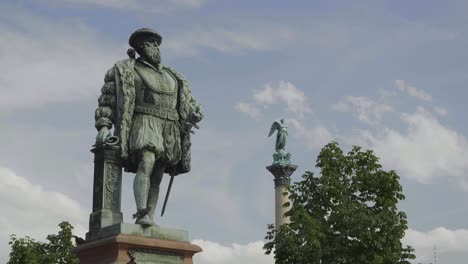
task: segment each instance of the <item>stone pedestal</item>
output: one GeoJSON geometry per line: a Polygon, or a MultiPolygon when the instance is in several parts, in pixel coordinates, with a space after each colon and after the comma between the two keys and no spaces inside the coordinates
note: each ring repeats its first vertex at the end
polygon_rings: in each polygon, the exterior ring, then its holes
{"type": "Polygon", "coordinates": [[[298,169],[296,165],[273,164],[273,165],[266,167],[274,176],[275,192],[275,228],[279,228],[283,224],[290,222],[289,217],[285,217],[284,214],[290,209],[283,206],[286,202],[289,202],[289,198],[287,194],[285,196],[284,193],[288,190],[286,189],[290,184],[290,177],[295,170],[298,169]]]}
{"type": "Polygon", "coordinates": [[[91,150],[95,154],[94,163],[93,203],[93,211],[90,216],[89,225],[89,231],[86,236],[86,240],[90,240],[93,234],[97,233],[103,228],[121,223],[123,219],[121,208],[121,196],[122,172],[120,156],[120,149],[117,145],[103,144],[91,150]]]}
{"type": "Polygon", "coordinates": [[[79,246],[74,249],[75,254],[77,254],[80,260],[80,264],[171,264],[193,264],[192,258],[194,254],[202,251],[201,248],[188,242],[164,240],[131,235],[120,234],[84,244],[79,246]]]}
{"type": "Polygon", "coordinates": [[[188,232],[183,230],[164,228],[156,226],[144,227],[140,225],[124,223],[121,210],[121,200],[122,170],[118,140],[111,140],[107,143],[91,149],[95,156],[93,192],[93,211],[90,216],[89,225],[89,231],[86,235],[85,243],[76,247],[73,252],[80,258],[80,264],[193,264],[192,258],[195,253],[202,252],[201,248],[188,242],[188,232]]]}

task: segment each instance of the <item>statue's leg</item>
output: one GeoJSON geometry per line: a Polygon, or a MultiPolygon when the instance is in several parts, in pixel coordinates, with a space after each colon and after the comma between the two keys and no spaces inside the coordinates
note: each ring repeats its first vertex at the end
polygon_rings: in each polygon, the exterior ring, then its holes
{"type": "Polygon", "coordinates": [[[154,225],[154,214],[157,204],[159,196],[160,186],[163,176],[165,170],[165,166],[161,164],[157,163],[159,164],[156,164],[153,170],[150,181],[150,186],[149,190],[147,203],[149,210],[148,215],[154,225]]]}
{"type": "Polygon", "coordinates": [[[148,193],[150,181],[150,176],[153,170],[154,165],[155,161],[155,155],[153,152],[144,150],[140,155],[139,160],[138,166],[133,185],[137,211],[136,215],[137,219],[136,224],[151,225],[151,222],[147,214],[148,209],[147,206],[148,193]]]}

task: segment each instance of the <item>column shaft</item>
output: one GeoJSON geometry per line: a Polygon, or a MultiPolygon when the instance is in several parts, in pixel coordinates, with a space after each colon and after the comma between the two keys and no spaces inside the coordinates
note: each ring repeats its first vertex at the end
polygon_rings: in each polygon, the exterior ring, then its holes
{"type": "Polygon", "coordinates": [[[289,217],[285,217],[284,214],[289,210],[290,206],[288,207],[283,207],[283,206],[286,202],[290,202],[287,195],[283,195],[284,192],[286,192],[286,186],[282,185],[284,186],[279,186],[275,187],[275,227],[278,227],[277,228],[283,224],[287,223],[291,223],[289,217]]]}

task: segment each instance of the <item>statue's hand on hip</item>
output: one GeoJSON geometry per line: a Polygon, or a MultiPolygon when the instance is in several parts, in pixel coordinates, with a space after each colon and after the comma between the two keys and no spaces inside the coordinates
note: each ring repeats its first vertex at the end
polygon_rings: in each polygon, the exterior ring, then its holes
{"type": "Polygon", "coordinates": [[[99,145],[104,143],[109,136],[110,138],[110,132],[108,127],[104,126],[100,128],[98,134],[96,138],[96,145],[99,145]]]}

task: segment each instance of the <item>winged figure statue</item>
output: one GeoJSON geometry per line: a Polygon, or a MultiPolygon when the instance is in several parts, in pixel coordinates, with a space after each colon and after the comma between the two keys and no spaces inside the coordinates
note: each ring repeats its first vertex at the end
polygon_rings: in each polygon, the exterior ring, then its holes
{"type": "Polygon", "coordinates": [[[279,120],[278,122],[278,120],[274,121],[271,127],[268,137],[272,136],[273,135],[275,131],[277,131],[277,135],[275,148],[276,152],[281,152],[282,150],[284,151],[288,135],[287,127],[283,119],[279,120]]]}

